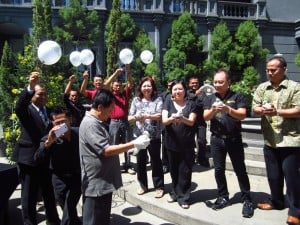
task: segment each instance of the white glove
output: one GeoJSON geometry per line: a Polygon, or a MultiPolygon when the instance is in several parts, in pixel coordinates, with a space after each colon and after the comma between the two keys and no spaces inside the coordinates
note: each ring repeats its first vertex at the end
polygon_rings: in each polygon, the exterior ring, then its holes
{"type": "Polygon", "coordinates": [[[131,142],[134,144],[134,148],[129,150],[128,153],[133,153],[131,154],[135,155],[142,149],[146,149],[147,147],[150,143],[149,133],[146,130],[144,133],[134,140],[131,142]]]}

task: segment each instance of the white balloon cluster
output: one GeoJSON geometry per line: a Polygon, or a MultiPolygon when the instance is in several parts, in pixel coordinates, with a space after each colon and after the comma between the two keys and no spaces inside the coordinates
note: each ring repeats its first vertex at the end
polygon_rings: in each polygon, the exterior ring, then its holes
{"type": "Polygon", "coordinates": [[[48,40],[41,43],[38,48],[38,57],[41,62],[46,65],[51,65],[56,63],[57,62],[58,62],[62,55],[62,51],[60,46],[57,42],[49,40],[48,40]]]}
{"type": "MultiPolygon", "coordinates": [[[[37,54],[39,59],[43,64],[48,65],[52,65],[58,62],[62,55],[62,51],[60,46],[57,42],[49,40],[43,42],[39,45],[37,54]]],[[[94,60],[94,55],[92,51],[88,49],[84,49],[80,52],[78,51],[74,51],[70,54],[69,59],[72,65],[76,67],[80,65],[81,64],[86,65],[90,65],[94,60]]]]}
{"type": "Polygon", "coordinates": [[[76,67],[77,67],[81,64],[86,65],[90,65],[94,60],[94,55],[92,51],[88,49],[85,49],[80,52],[78,51],[74,51],[70,54],[69,59],[72,65],[76,67]]]}
{"type": "MultiPolygon", "coordinates": [[[[128,48],[125,48],[120,51],[119,56],[120,61],[124,64],[130,64],[133,60],[134,57],[133,54],[132,50],[128,48]]],[[[141,52],[140,57],[143,63],[148,64],[152,62],[154,57],[151,51],[149,50],[145,50],[141,52]]]]}

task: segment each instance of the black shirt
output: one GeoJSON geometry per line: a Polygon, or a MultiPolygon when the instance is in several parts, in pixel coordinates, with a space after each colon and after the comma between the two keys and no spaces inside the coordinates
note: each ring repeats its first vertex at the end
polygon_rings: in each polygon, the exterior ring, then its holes
{"type": "Polygon", "coordinates": [[[39,162],[46,160],[50,160],[50,168],[53,172],[55,174],[59,176],[68,175],[80,175],[81,167],[80,169],[79,148],[79,127],[71,127],[71,137],[70,141],[64,140],[58,141],[54,143],[47,149],[45,148],[44,143],[47,139],[48,136],[43,137],[41,140],[40,146],[35,155],[35,160],[39,162]]]}
{"type": "MultiPolygon", "coordinates": [[[[176,124],[172,123],[166,126],[165,125],[166,130],[165,135],[165,146],[170,150],[179,152],[182,151],[186,151],[186,149],[195,151],[194,150],[195,144],[195,127],[191,127],[183,123],[176,124]]],[[[183,109],[182,112],[184,116],[188,118],[191,112],[192,113],[196,113],[196,106],[194,102],[189,100],[186,101],[186,105],[183,109]]],[[[177,113],[177,111],[171,98],[167,98],[165,102],[164,101],[163,110],[168,110],[168,117],[170,117],[173,113],[177,113]]]]}
{"type": "Polygon", "coordinates": [[[66,107],[70,112],[72,116],[72,122],[71,126],[75,127],[79,127],[82,120],[85,114],[85,108],[79,103],[75,103],[69,100],[69,94],[64,94],[64,100],[66,107]]]}
{"type": "Polygon", "coordinates": [[[203,117],[203,110],[204,112],[203,105],[203,101],[206,96],[207,95],[203,92],[197,96],[196,97],[195,92],[190,89],[190,90],[187,91],[188,100],[195,102],[196,106],[196,110],[197,118],[195,124],[196,127],[200,126],[207,127],[207,125],[203,117]]]}
{"type": "MultiPolygon", "coordinates": [[[[211,131],[213,135],[226,135],[232,137],[242,136],[241,135],[241,121],[234,118],[229,115],[228,113],[222,112],[223,113],[218,113],[211,119],[210,130],[211,131]]],[[[220,95],[217,93],[207,96],[204,100],[204,111],[205,109],[209,109],[211,108],[213,103],[215,102],[217,97],[223,101],[223,103],[229,106],[234,109],[242,108],[246,108],[247,106],[246,102],[244,98],[241,94],[233,92],[234,91],[229,90],[226,95],[224,99],[222,99],[220,95]]]]}

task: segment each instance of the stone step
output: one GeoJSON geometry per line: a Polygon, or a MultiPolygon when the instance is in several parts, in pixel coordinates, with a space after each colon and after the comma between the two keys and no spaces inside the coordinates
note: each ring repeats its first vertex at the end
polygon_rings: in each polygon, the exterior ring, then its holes
{"type": "Polygon", "coordinates": [[[253,161],[264,162],[264,158],[263,149],[262,147],[246,147],[245,149],[244,147],[245,156],[245,160],[251,160],[253,161]]]}
{"type": "MultiPolygon", "coordinates": [[[[245,161],[246,167],[248,174],[262,176],[266,176],[266,171],[264,157],[262,148],[250,147],[248,147],[244,149],[245,151],[245,161]]],[[[233,171],[233,169],[231,161],[229,157],[230,156],[227,156],[226,161],[226,170],[231,171],[233,171]]],[[[209,162],[211,166],[212,168],[213,166],[213,160],[210,155],[209,158],[209,162]]]]}
{"type": "MultiPolygon", "coordinates": [[[[260,176],[266,176],[266,171],[265,162],[251,160],[245,159],[246,169],[248,174],[260,176]]],[[[226,169],[230,171],[233,171],[233,169],[231,161],[229,157],[227,157],[226,160],[226,169]]]]}

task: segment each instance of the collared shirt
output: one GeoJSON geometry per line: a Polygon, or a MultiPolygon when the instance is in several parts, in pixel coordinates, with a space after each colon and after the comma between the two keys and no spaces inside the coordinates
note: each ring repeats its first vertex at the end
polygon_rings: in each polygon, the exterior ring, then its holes
{"type": "MultiPolygon", "coordinates": [[[[148,114],[154,114],[161,113],[162,111],[163,102],[161,97],[157,97],[154,101],[149,101],[143,100],[138,97],[134,97],[132,101],[131,106],[129,111],[129,115],[140,115],[145,113],[148,114]]],[[[148,131],[151,139],[160,139],[161,137],[162,124],[160,120],[155,120],[147,119],[142,123],[138,121],[137,120],[133,129],[133,133],[134,137],[137,137],[141,135],[144,131],[148,131]]]]}
{"type": "Polygon", "coordinates": [[[87,111],[85,116],[81,123],[79,130],[79,148],[81,169],[82,185],[82,191],[84,196],[93,197],[97,197],[111,193],[116,190],[122,186],[122,180],[120,170],[120,163],[118,155],[108,156],[104,156],[103,153],[105,149],[109,147],[110,143],[110,138],[105,123],[89,113],[87,111]]]}
{"type": "MultiPolygon", "coordinates": [[[[300,147],[300,118],[284,118],[280,116],[262,116],[261,125],[265,144],[269,146],[274,148],[279,147],[300,147]]],[[[276,109],[281,109],[300,108],[300,84],[294,81],[285,78],[280,84],[278,88],[273,87],[270,81],[265,82],[259,85],[255,92],[252,104],[252,108],[263,105],[266,101],[267,102],[274,105],[276,109]]]]}
{"type": "Polygon", "coordinates": [[[110,117],[112,119],[125,119],[127,120],[129,104],[129,101],[132,90],[127,86],[126,86],[124,91],[123,92],[119,94],[113,93],[115,97],[115,104],[110,117]]]}
{"type": "Polygon", "coordinates": [[[87,95],[87,99],[91,100],[92,101],[95,97],[97,93],[97,90],[95,89],[91,90],[87,90],[85,91],[87,95]]]}
{"type": "MultiPolygon", "coordinates": [[[[219,112],[221,113],[218,113],[211,119],[210,130],[214,135],[220,135],[218,136],[224,135],[232,137],[236,137],[241,136],[241,121],[236,119],[232,117],[227,113],[223,112],[219,112]]],[[[223,101],[223,103],[235,109],[242,108],[246,108],[247,106],[245,99],[241,94],[229,90],[226,94],[225,98],[223,100],[221,97],[218,93],[215,93],[204,98],[203,105],[204,111],[205,109],[209,109],[211,108],[213,103],[215,102],[217,97],[223,101]]]]}

